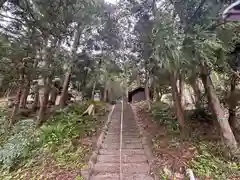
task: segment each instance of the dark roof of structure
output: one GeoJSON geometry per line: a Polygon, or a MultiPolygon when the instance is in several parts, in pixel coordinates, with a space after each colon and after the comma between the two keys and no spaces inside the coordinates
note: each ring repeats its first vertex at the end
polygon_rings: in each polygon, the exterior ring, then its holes
{"type": "Polygon", "coordinates": [[[143,87],[139,87],[129,92],[128,95],[131,96],[134,94],[138,92],[145,91],[145,88],[143,87]]]}
{"type": "Polygon", "coordinates": [[[128,102],[131,102],[132,100],[132,96],[137,93],[140,92],[144,92],[145,90],[145,88],[143,87],[139,87],[129,92],[128,93],[128,102]]]}

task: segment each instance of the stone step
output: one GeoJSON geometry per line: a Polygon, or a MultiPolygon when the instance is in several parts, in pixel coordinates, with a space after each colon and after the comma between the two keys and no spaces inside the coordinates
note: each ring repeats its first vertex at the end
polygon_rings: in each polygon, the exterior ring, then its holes
{"type": "MultiPolygon", "coordinates": [[[[137,136],[133,137],[125,136],[123,134],[123,138],[122,136],[123,140],[138,140],[136,139],[141,140],[142,139],[141,136],[137,136]]],[[[119,139],[120,141],[120,136],[106,136],[105,139],[119,139]]]]}
{"type": "MultiPolygon", "coordinates": [[[[122,163],[146,163],[147,161],[147,159],[145,155],[136,155],[132,154],[134,155],[122,155],[122,163]]],[[[98,158],[98,162],[111,163],[119,163],[120,161],[120,156],[118,155],[99,155],[98,158]]]]}
{"type": "MultiPolygon", "coordinates": [[[[131,155],[129,156],[134,155],[145,155],[144,150],[142,149],[122,149],[122,155],[131,155]]],[[[110,151],[106,149],[100,149],[99,154],[102,155],[119,155],[120,151],[118,150],[112,150],[110,151]]]]}
{"type": "Polygon", "coordinates": [[[124,133],[121,135],[125,136],[138,137],[141,135],[138,133],[124,133]]]}
{"type": "Polygon", "coordinates": [[[123,123],[123,127],[129,127],[127,126],[132,127],[137,127],[136,121],[135,123],[132,119],[124,119],[123,123]],[[125,122],[125,120],[126,120],[126,121],[125,122]]]}
{"type": "MultiPolygon", "coordinates": [[[[143,147],[141,143],[127,143],[123,142],[122,147],[122,148],[129,149],[142,149],[143,147]]],[[[109,143],[104,143],[102,146],[103,149],[119,149],[120,147],[120,143],[113,143],[107,144],[109,143]]]]}
{"type": "Polygon", "coordinates": [[[102,146],[103,149],[119,149],[120,148],[120,144],[118,143],[109,143],[111,144],[104,143],[102,146]]]}
{"type": "MultiPolygon", "coordinates": [[[[141,136],[135,135],[124,135],[122,136],[123,142],[125,140],[129,141],[130,140],[142,140],[141,136]]],[[[109,136],[105,137],[105,139],[112,140],[120,140],[120,135],[118,136],[109,136]]]]}
{"type": "Polygon", "coordinates": [[[92,177],[91,180],[119,180],[120,176],[119,177],[119,173],[109,173],[101,174],[102,173],[98,174],[92,177]]]}
{"type": "Polygon", "coordinates": [[[136,174],[134,173],[138,174],[142,173],[146,174],[144,173],[148,174],[150,172],[150,168],[148,164],[146,163],[125,163],[127,164],[122,164],[122,173],[127,175],[130,174],[136,174]]]}
{"type": "Polygon", "coordinates": [[[112,163],[119,163],[120,161],[120,155],[98,155],[97,160],[97,162],[112,163]]]}
{"type": "MultiPolygon", "coordinates": [[[[118,135],[119,137],[120,133],[121,132],[113,131],[109,131],[108,130],[107,135],[118,135]]],[[[121,134],[126,135],[137,135],[135,136],[139,135],[137,136],[141,135],[137,132],[125,132],[121,134]]]]}
{"type": "Polygon", "coordinates": [[[129,130],[123,130],[122,133],[135,133],[139,134],[139,131],[137,130],[127,131],[129,130]]]}
{"type": "Polygon", "coordinates": [[[126,128],[122,130],[126,130],[131,129],[138,130],[138,128],[136,124],[128,124],[123,122],[123,128],[126,128]]]}
{"type": "Polygon", "coordinates": [[[128,139],[141,139],[141,136],[139,135],[133,135],[135,136],[131,135],[124,135],[122,136],[123,140],[128,139]]]}
{"type": "Polygon", "coordinates": [[[93,174],[96,175],[100,173],[120,173],[120,170],[119,163],[111,163],[97,162],[94,167],[94,171],[93,174]]]}
{"type": "MultiPolygon", "coordinates": [[[[129,140],[130,139],[126,140],[123,140],[123,143],[129,144],[130,143],[134,143],[132,144],[137,143],[135,144],[140,144],[143,142],[139,139],[135,139],[129,140]]],[[[104,143],[108,143],[106,144],[111,143],[120,143],[120,138],[116,139],[106,139],[105,138],[104,143]]]]}
{"type": "Polygon", "coordinates": [[[113,132],[109,131],[107,132],[107,136],[119,136],[120,134],[120,132],[115,132],[117,131],[113,132]]]}
{"type": "MultiPolygon", "coordinates": [[[[122,173],[125,174],[129,175],[130,174],[139,174],[143,173],[144,174],[148,174],[150,172],[150,168],[148,164],[146,163],[128,163],[126,164],[122,164],[122,173]]],[[[96,175],[100,173],[119,173],[120,171],[119,163],[107,163],[97,162],[94,167],[94,175],[96,175]]]]}
{"type": "Polygon", "coordinates": [[[112,117],[112,121],[111,124],[117,124],[115,123],[120,124],[120,122],[118,118],[120,117],[112,117]]]}
{"type": "MultiPolygon", "coordinates": [[[[138,139],[142,140],[140,139],[142,139],[140,135],[136,135],[132,136],[134,135],[131,136],[127,135],[123,135],[122,139],[123,138],[127,140],[130,140],[135,139],[133,140],[138,139]]],[[[116,136],[111,135],[111,136],[106,135],[105,138],[106,139],[120,139],[120,135],[116,136]]]]}
{"type": "Polygon", "coordinates": [[[134,139],[135,138],[140,138],[140,134],[134,133],[136,134],[125,134],[121,135],[124,137],[122,138],[126,138],[129,137],[134,139]]]}
{"type": "MultiPolygon", "coordinates": [[[[98,174],[92,177],[91,180],[119,180],[120,176],[120,175],[116,173],[111,173],[111,174],[109,173],[105,174],[99,173],[101,174],[98,174]]],[[[123,180],[154,180],[154,178],[149,175],[143,174],[133,174],[129,175],[123,174],[122,176],[123,180]]]]}
{"type": "Polygon", "coordinates": [[[122,147],[122,148],[127,149],[142,149],[143,147],[141,143],[127,143],[123,142],[122,147]]]}
{"type": "Polygon", "coordinates": [[[109,133],[120,133],[120,129],[118,130],[110,129],[106,132],[109,133]]]}
{"type": "Polygon", "coordinates": [[[127,175],[123,174],[122,176],[123,176],[122,180],[154,180],[154,178],[149,175],[145,174],[137,174],[127,175]]]}
{"type": "MultiPolygon", "coordinates": [[[[120,135],[121,131],[120,133],[120,130],[111,130],[107,131],[107,134],[112,135],[110,134],[114,134],[115,136],[115,134],[120,135]]],[[[135,131],[124,131],[126,132],[122,132],[122,134],[134,134],[139,135],[139,132],[135,131]]]]}
{"type": "Polygon", "coordinates": [[[126,132],[122,132],[122,134],[134,134],[139,135],[140,133],[136,131],[129,131],[131,132],[127,131],[126,132]]]}

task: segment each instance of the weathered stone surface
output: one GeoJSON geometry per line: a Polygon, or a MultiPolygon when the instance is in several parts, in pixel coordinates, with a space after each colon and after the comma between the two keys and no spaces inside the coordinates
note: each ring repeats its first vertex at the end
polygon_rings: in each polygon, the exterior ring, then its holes
{"type": "Polygon", "coordinates": [[[149,175],[143,174],[131,174],[133,175],[128,175],[124,176],[123,174],[123,180],[154,180],[154,178],[149,175]]]}
{"type": "MultiPolygon", "coordinates": [[[[142,142],[140,134],[133,116],[132,110],[129,106],[125,106],[123,114],[123,129],[121,157],[122,167],[122,180],[154,180],[149,174],[150,170],[149,164],[147,162],[147,158],[144,151],[142,142]]],[[[97,162],[94,166],[93,177],[92,175],[91,180],[119,180],[120,176],[120,132],[121,104],[117,104],[113,115],[112,116],[112,122],[109,127],[108,131],[105,138],[103,142],[102,149],[99,150],[99,154],[97,158],[97,162]]]]}
{"type": "MultiPolygon", "coordinates": [[[[144,155],[145,153],[143,149],[122,149],[122,154],[125,155],[134,155],[132,154],[144,155]]],[[[118,148],[117,150],[112,150],[110,151],[106,149],[100,149],[100,153],[98,154],[102,155],[106,154],[104,155],[119,155],[120,152],[118,148]]]]}
{"type": "Polygon", "coordinates": [[[119,178],[119,173],[108,173],[104,174],[98,174],[92,177],[92,180],[119,180],[120,176],[119,178]]]}
{"type": "MultiPolygon", "coordinates": [[[[122,155],[122,163],[146,163],[147,161],[147,159],[145,155],[129,154],[131,155],[122,155]]],[[[99,155],[98,158],[97,162],[112,163],[119,163],[120,161],[120,156],[118,155],[99,155]]]]}
{"type": "Polygon", "coordinates": [[[148,164],[146,163],[125,163],[127,164],[122,164],[122,173],[128,175],[138,173],[142,173],[140,174],[144,173],[148,174],[150,172],[150,168],[148,164]]]}
{"type": "Polygon", "coordinates": [[[94,174],[104,173],[108,174],[106,173],[118,173],[120,172],[120,168],[119,163],[111,163],[97,162],[95,165],[94,170],[94,174]]]}

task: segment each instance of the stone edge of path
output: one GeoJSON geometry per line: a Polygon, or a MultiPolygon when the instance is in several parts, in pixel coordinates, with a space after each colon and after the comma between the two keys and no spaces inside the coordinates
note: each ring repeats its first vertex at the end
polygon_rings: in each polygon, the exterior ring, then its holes
{"type": "Polygon", "coordinates": [[[154,165],[155,165],[156,160],[154,156],[153,155],[151,147],[150,149],[151,145],[150,140],[147,136],[146,134],[147,134],[143,127],[139,124],[138,118],[137,116],[136,109],[135,105],[131,104],[130,105],[130,106],[133,112],[134,118],[135,120],[140,133],[143,146],[143,148],[149,164],[151,172],[154,178],[154,180],[159,180],[159,177],[157,175],[157,170],[154,165]]]}
{"type": "Polygon", "coordinates": [[[82,173],[82,174],[86,180],[90,180],[90,179],[92,175],[94,170],[94,165],[96,164],[98,153],[99,155],[99,150],[100,150],[103,144],[104,139],[111,121],[112,114],[115,108],[115,106],[114,104],[111,108],[111,111],[109,112],[107,120],[104,126],[103,127],[101,132],[98,138],[97,142],[97,146],[95,150],[93,152],[89,160],[88,164],[88,168],[87,170],[83,170],[82,173]]]}

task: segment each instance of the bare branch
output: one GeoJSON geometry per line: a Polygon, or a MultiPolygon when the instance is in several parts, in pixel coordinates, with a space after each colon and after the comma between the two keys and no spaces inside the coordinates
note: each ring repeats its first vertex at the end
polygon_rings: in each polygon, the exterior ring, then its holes
{"type": "MultiPolygon", "coordinates": [[[[1,17],[10,19],[18,22],[22,24],[23,25],[27,25],[25,23],[21,21],[21,19],[16,18],[8,16],[1,14],[0,15],[1,17]]],[[[7,22],[9,22],[8,20],[7,22]]]]}
{"type": "Polygon", "coordinates": [[[195,19],[198,13],[201,9],[205,3],[206,1],[207,0],[202,0],[199,5],[196,9],[192,16],[191,18],[190,16],[189,23],[195,23],[190,21],[194,20],[194,17],[195,19]]]}

